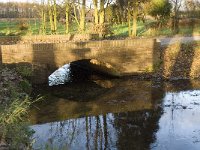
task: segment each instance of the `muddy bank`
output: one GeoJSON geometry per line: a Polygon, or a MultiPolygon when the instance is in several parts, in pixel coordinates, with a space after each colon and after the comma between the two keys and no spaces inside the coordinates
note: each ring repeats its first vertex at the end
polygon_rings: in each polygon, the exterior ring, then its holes
{"type": "Polygon", "coordinates": [[[200,42],[193,42],[191,43],[179,43],[162,47],[161,52],[162,52],[161,57],[162,62],[160,63],[159,70],[157,74],[157,75],[161,76],[165,79],[170,79],[174,80],[181,79],[200,79],[200,68],[199,70],[200,62],[200,42]]]}
{"type": "Polygon", "coordinates": [[[27,69],[26,71],[21,68],[10,69],[5,67],[1,67],[0,70],[0,148],[1,150],[16,149],[28,149],[31,144],[32,140],[31,139],[32,131],[28,126],[27,114],[31,104],[33,103],[29,95],[31,92],[32,87],[28,80],[27,81],[24,77],[25,73],[27,73],[27,69]]]}
{"type": "Polygon", "coordinates": [[[13,97],[14,92],[18,92],[22,91],[20,89],[20,85],[19,85],[23,80],[21,76],[19,76],[17,72],[15,71],[17,70],[5,68],[1,67],[0,70],[0,96],[1,94],[0,99],[0,104],[2,105],[8,103],[13,97]]]}

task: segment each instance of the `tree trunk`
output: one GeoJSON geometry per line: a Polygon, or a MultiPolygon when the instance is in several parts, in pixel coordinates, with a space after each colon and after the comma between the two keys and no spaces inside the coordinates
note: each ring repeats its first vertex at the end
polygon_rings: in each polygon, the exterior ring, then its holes
{"type": "Polygon", "coordinates": [[[81,10],[80,23],[80,31],[84,31],[85,29],[85,10],[86,4],[86,0],[82,0],[82,6],[81,10]]]}
{"type": "Polygon", "coordinates": [[[66,5],[66,33],[69,33],[69,2],[67,0],[66,5]]]}
{"type": "Polygon", "coordinates": [[[40,31],[39,32],[43,34],[46,34],[46,18],[45,9],[45,5],[44,7],[45,3],[44,0],[41,0],[41,5],[42,3],[41,10],[41,15],[40,13],[41,18],[41,22],[40,31]]]}
{"type": "Polygon", "coordinates": [[[42,34],[46,34],[46,15],[44,9],[42,11],[42,34]]]}
{"type": "Polygon", "coordinates": [[[98,7],[97,0],[93,0],[94,8],[94,20],[95,24],[98,24],[99,23],[98,14],[98,7]]]}
{"type": "Polygon", "coordinates": [[[56,32],[57,28],[57,11],[56,4],[56,0],[54,0],[53,9],[53,13],[54,21],[53,19],[54,23],[54,32],[56,32]]]}
{"type": "Polygon", "coordinates": [[[131,35],[131,17],[130,6],[130,2],[128,2],[128,31],[130,37],[131,35]]]}
{"type": "Polygon", "coordinates": [[[176,0],[174,6],[175,4],[174,9],[174,15],[172,25],[173,32],[176,34],[179,32],[179,25],[178,27],[179,21],[178,19],[179,15],[178,17],[179,13],[178,15],[179,7],[181,6],[178,6],[178,0],[176,0]]]}
{"type": "Polygon", "coordinates": [[[50,0],[48,0],[48,7],[49,11],[48,9],[49,14],[49,18],[51,30],[51,33],[54,29],[53,17],[52,12],[50,0]]]}
{"type": "Polygon", "coordinates": [[[100,0],[100,24],[104,24],[105,19],[105,15],[104,4],[104,0],[100,0]]]}
{"type": "Polygon", "coordinates": [[[179,31],[178,22],[179,24],[177,12],[175,12],[175,14],[173,18],[173,31],[176,35],[179,31]]]}
{"type": "Polygon", "coordinates": [[[133,3],[133,20],[132,33],[132,37],[136,37],[137,35],[137,17],[138,11],[137,4],[137,0],[133,3]]]}
{"type": "Polygon", "coordinates": [[[116,15],[117,15],[117,24],[120,24],[121,23],[120,16],[120,12],[118,11],[116,15]]]}

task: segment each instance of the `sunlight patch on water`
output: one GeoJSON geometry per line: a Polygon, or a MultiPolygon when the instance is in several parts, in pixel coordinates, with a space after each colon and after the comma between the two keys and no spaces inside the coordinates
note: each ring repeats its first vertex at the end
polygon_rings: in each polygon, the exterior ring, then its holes
{"type": "Polygon", "coordinates": [[[70,75],[71,71],[70,68],[70,64],[67,64],[63,66],[51,74],[48,78],[49,87],[50,86],[62,84],[66,84],[65,83],[70,81],[70,75]]]}
{"type": "Polygon", "coordinates": [[[200,120],[199,116],[200,114],[200,91],[198,90],[191,90],[187,91],[182,91],[177,93],[173,92],[167,92],[166,96],[165,96],[163,104],[164,106],[164,113],[159,121],[159,124],[160,128],[157,132],[156,134],[157,140],[154,144],[151,145],[152,149],[157,150],[164,149],[168,150],[175,149],[173,150],[180,149],[185,150],[189,149],[198,150],[200,146],[200,126],[199,128],[200,120]]]}

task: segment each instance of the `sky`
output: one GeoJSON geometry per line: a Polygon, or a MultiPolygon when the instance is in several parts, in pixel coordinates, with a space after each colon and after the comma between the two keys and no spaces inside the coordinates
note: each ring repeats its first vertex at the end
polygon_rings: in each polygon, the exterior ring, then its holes
{"type": "MultiPolygon", "coordinates": [[[[41,2],[41,0],[0,0],[0,2],[5,2],[3,3],[10,2],[28,2],[32,3],[37,2],[41,2]]],[[[57,0],[55,1],[60,2],[65,1],[63,0],[57,0]]],[[[92,1],[90,0],[86,0],[87,3],[92,1]]],[[[44,0],[46,1],[48,0],[44,0]]]]}
{"type": "Polygon", "coordinates": [[[10,2],[8,1],[13,2],[22,2],[33,1],[31,0],[0,0],[0,2],[10,2]]]}
{"type": "MultiPolygon", "coordinates": [[[[31,3],[39,0],[0,0],[0,2],[10,2],[8,1],[13,2],[31,2],[31,3]]],[[[194,0],[196,1],[200,1],[200,0],[194,0]]],[[[181,1],[186,1],[184,0],[183,0],[181,1]]],[[[60,0],[58,0],[58,1],[59,1],[60,0]]]]}
{"type": "Polygon", "coordinates": [[[33,0],[0,0],[0,2],[31,2],[31,3],[35,1],[33,0]]]}
{"type": "MultiPolygon", "coordinates": [[[[32,3],[36,2],[40,2],[42,0],[0,0],[0,2],[5,2],[3,3],[10,2],[28,2],[32,3]]],[[[86,0],[88,3],[90,1],[91,3],[91,0],[86,0]]],[[[187,0],[178,0],[183,2],[187,0]]],[[[56,0],[56,1],[60,2],[58,1],[64,1],[62,0],[56,0]]],[[[200,3],[200,0],[193,0],[195,1],[199,1],[200,3]]],[[[188,0],[188,1],[189,1],[190,0],[188,0]]]]}

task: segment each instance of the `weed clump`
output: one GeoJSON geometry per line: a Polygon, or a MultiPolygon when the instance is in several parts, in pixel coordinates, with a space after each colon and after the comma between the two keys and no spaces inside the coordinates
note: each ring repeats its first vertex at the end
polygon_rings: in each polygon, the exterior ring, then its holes
{"type": "Polygon", "coordinates": [[[30,28],[29,27],[28,23],[24,22],[20,22],[18,26],[19,26],[19,30],[22,31],[26,31],[30,28]]]}

